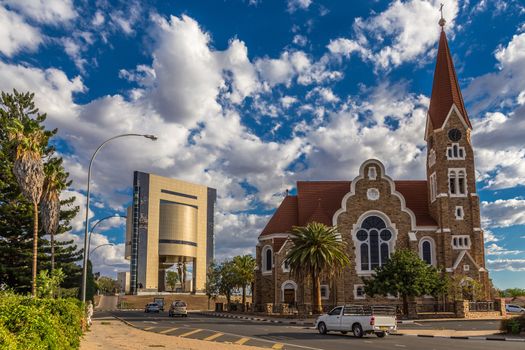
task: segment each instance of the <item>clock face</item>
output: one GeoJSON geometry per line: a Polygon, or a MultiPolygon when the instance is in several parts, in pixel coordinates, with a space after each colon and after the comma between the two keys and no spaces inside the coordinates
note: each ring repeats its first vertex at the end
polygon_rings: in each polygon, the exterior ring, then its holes
{"type": "Polygon", "coordinates": [[[460,130],[459,130],[455,128],[453,129],[452,129],[448,132],[448,136],[451,141],[456,142],[460,140],[462,135],[460,130]]]}

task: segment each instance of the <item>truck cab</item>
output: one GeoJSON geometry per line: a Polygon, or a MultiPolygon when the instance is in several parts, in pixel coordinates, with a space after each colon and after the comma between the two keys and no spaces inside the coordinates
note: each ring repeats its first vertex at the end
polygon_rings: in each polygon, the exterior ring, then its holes
{"type": "Polygon", "coordinates": [[[327,313],[322,315],[317,318],[315,325],[320,334],[325,334],[331,331],[338,331],[344,334],[352,332],[355,337],[361,337],[366,334],[374,333],[379,337],[383,337],[397,329],[396,311],[395,307],[387,306],[351,305],[345,305],[343,306],[337,306],[327,313]]]}

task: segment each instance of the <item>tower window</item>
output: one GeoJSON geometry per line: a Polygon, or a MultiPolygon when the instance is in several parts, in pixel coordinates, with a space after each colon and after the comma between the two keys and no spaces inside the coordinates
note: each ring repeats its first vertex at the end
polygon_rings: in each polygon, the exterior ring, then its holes
{"type": "Polygon", "coordinates": [[[467,191],[466,186],[466,174],[465,169],[449,169],[449,192],[451,196],[455,196],[457,197],[462,196],[466,196],[467,191]]]}
{"type": "Polygon", "coordinates": [[[431,202],[433,202],[436,200],[437,192],[437,186],[436,177],[436,173],[432,173],[430,176],[430,192],[431,202]]]}
{"type": "Polygon", "coordinates": [[[455,211],[455,216],[456,220],[463,220],[464,215],[464,211],[462,206],[456,206],[455,211]]]}
{"type": "Polygon", "coordinates": [[[453,249],[470,249],[470,237],[467,235],[456,235],[452,237],[452,245],[453,249]]]}
{"type": "Polygon", "coordinates": [[[434,265],[435,263],[435,255],[434,251],[435,251],[433,239],[429,237],[425,237],[420,240],[419,247],[419,252],[420,258],[430,265],[434,265]]]}
{"type": "Polygon", "coordinates": [[[453,143],[451,146],[447,147],[447,159],[450,160],[464,160],[465,158],[465,151],[464,147],[460,147],[458,143],[453,143]]]}

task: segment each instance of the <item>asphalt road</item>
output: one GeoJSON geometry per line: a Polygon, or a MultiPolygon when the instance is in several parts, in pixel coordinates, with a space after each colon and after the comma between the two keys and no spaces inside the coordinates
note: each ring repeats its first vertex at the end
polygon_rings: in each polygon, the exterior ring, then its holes
{"type": "MultiPolygon", "coordinates": [[[[158,314],[149,314],[139,311],[115,311],[110,313],[120,318],[143,330],[177,336],[220,342],[228,342],[277,349],[296,350],[300,349],[321,350],[335,350],[352,348],[363,349],[410,349],[441,350],[460,349],[473,350],[498,348],[498,350],[509,349],[524,349],[524,343],[495,341],[436,338],[425,338],[413,336],[390,336],[381,339],[372,334],[361,339],[337,333],[331,333],[327,335],[320,335],[317,331],[301,326],[296,326],[235,319],[209,317],[191,313],[188,318],[169,318],[166,312],[158,314]]],[[[95,317],[107,316],[106,312],[95,313],[95,317]]],[[[418,325],[405,325],[412,327],[418,325]]],[[[209,349],[213,348],[212,342],[209,349]]]]}
{"type": "Polygon", "coordinates": [[[442,320],[437,321],[428,321],[422,322],[414,321],[414,323],[404,324],[398,325],[398,329],[415,329],[428,330],[432,329],[439,330],[453,329],[459,331],[482,330],[495,330],[499,329],[500,325],[500,320],[472,320],[464,321],[456,320],[452,321],[442,320]]]}

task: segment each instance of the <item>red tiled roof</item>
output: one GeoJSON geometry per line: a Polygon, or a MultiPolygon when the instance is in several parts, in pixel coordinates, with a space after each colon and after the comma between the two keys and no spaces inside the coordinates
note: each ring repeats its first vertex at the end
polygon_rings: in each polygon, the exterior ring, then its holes
{"type": "Polygon", "coordinates": [[[279,251],[285,242],[286,242],[287,238],[274,238],[273,241],[274,251],[277,252],[279,251]]]}
{"type": "MultiPolygon", "coordinates": [[[[312,221],[317,221],[331,226],[334,213],[341,207],[341,202],[343,198],[350,190],[351,181],[299,181],[297,184],[297,196],[286,196],[262,232],[260,236],[276,233],[280,233],[289,232],[293,226],[302,226],[312,221]]],[[[402,194],[406,202],[406,206],[414,212],[418,226],[436,226],[436,223],[429,213],[427,185],[427,181],[423,180],[407,180],[403,181],[395,181],[396,190],[402,194]]]]}
{"type": "Polygon", "coordinates": [[[472,127],[466,111],[453,62],[450,52],[445,32],[441,31],[436,64],[435,69],[431,98],[428,112],[430,117],[431,122],[434,129],[441,128],[453,103],[454,103],[471,129],[472,127]]]}
{"type": "Polygon", "coordinates": [[[274,233],[282,233],[290,231],[292,227],[298,225],[297,219],[298,215],[297,206],[297,196],[286,196],[279,206],[274,214],[263,230],[261,235],[264,235],[274,233]]]}

